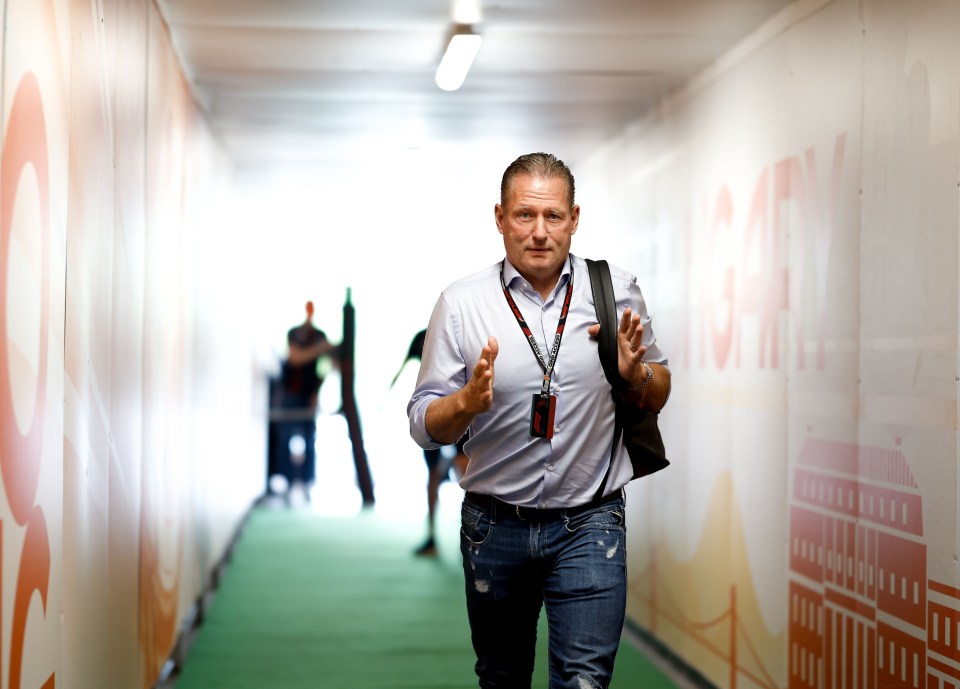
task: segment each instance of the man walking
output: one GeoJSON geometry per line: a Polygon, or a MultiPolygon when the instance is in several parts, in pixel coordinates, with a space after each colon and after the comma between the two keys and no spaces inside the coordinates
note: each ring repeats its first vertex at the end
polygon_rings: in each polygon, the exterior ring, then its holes
{"type": "MultiPolygon", "coordinates": [[[[440,296],[429,323],[419,378],[408,408],[412,437],[425,449],[453,443],[470,430],[465,450],[470,462],[460,484],[465,490],[461,535],[467,605],[480,688],[530,688],[540,610],[547,610],[550,689],[578,689],[609,686],[625,614],[626,566],[623,486],[633,477],[629,457],[621,445],[611,461],[615,407],[599,360],[596,338],[599,331],[585,260],[570,254],[571,239],[578,227],[580,210],[574,199],[574,177],[566,165],[551,154],[535,153],[519,157],[504,172],[494,219],[504,242],[505,260],[451,284],[440,296]],[[596,494],[609,470],[604,495],[596,494]]],[[[633,275],[611,266],[619,323],[617,341],[619,374],[630,384],[625,399],[646,409],[660,410],[670,391],[670,375],[666,358],[657,345],[644,299],[633,275]]]]}

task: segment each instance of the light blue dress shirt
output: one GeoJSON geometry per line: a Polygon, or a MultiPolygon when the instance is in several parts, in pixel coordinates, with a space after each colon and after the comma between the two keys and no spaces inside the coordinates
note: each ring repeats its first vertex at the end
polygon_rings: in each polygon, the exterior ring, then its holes
{"type": "MultiPolygon", "coordinates": [[[[476,417],[469,430],[469,439],[464,448],[470,462],[459,485],[466,490],[495,496],[506,502],[527,507],[552,508],[577,506],[592,501],[609,464],[614,425],[614,404],[599,359],[597,343],[586,330],[597,321],[586,261],[571,254],[553,293],[545,301],[505,258],[504,278],[546,361],[552,347],[573,262],[574,287],[568,316],[552,378],[551,391],[557,398],[553,439],[530,437],[529,431],[532,397],[542,389],[543,372],[500,287],[500,263],[453,283],[442,292],[429,322],[418,380],[407,410],[413,439],[425,449],[441,446],[425,430],[425,412],[432,400],[454,393],[465,385],[490,335],[498,340],[499,352],[494,364],[493,404],[490,410],[476,417]]],[[[628,305],[641,319],[646,361],[667,365],[667,359],[659,349],[643,297],[634,276],[611,265],[611,274],[619,318],[628,305]]],[[[627,483],[633,474],[628,456],[621,442],[604,492],[612,493],[627,483]]]]}

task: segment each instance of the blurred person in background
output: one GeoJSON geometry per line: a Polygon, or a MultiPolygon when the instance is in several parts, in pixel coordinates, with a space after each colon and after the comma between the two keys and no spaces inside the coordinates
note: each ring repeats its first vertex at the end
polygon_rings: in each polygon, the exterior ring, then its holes
{"type": "Polygon", "coordinates": [[[288,480],[288,495],[293,486],[301,486],[307,498],[316,479],[316,418],[318,407],[318,396],[323,380],[319,367],[321,358],[335,354],[336,346],[329,341],[324,332],[313,325],[314,305],[312,301],[306,301],[305,306],[305,321],[289,329],[287,336],[287,355],[282,364],[278,389],[278,405],[281,420],[278,426],[278,448],[282,459],[280,471],[288,480]]]}
{"type": "MultiPolygon", "coordinates": [[[[466,435],[450,446],[423,449],[428,474],[427,483],[427,538],[413,553],[418,556],[434,556],[438,553],[436,539],[436,513],[439,500],[439,488],[442,483],[449,480],[453,471],[455,480],[459,481],[465,471],[468,460],[463,448],[466,441],[466,435]]],[[[426,330],[421,330],[413,338],[404,361],[391,383],[391,388],[395,384],[405,365],[412,360],[421,361],[426,330]]]]}

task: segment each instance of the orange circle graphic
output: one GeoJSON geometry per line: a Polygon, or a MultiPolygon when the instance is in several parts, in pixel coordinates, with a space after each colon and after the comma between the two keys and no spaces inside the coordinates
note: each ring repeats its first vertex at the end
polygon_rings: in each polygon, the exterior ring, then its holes
{"type": "MultiPolygon", "coordinates": [[[[48,262],[43,244],[49,233],[49,165],[43,104],[37,80],[31,72],[27,72],[19,83],[12,105],[0,163],[0,278],[5,277],[9,259],[14,201],[19,181],[27,165],[32,164],[37,179],[41,220],[41,305],[40,350],[36,397],[30,425],[25,435],[20,433],[14,420],[13,393],[10,379],[7,322],[7,303],[15,295],[0,293],[0,465],[12,514],[18,524],[24,525],[29,521],[35,498],[39,476],[47,370],[48,309],[49,303],[48,262]]],[[[4,289],[5,282],[0,282],[0,290],[4,289]]]]}

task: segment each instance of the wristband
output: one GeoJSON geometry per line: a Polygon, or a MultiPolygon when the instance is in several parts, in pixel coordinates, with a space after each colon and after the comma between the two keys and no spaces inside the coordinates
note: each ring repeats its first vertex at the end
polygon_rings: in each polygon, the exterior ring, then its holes
{"type": "Polygon", "coordinates": [[[651,366],[644,361],[642,363],[647,370],[647,374],[644,380],[639,384],[635,386],[631,386],[626,389],[632,391],[639,391],[646,387],[652,380],[654,376],[653,370],[651,366]]]}

